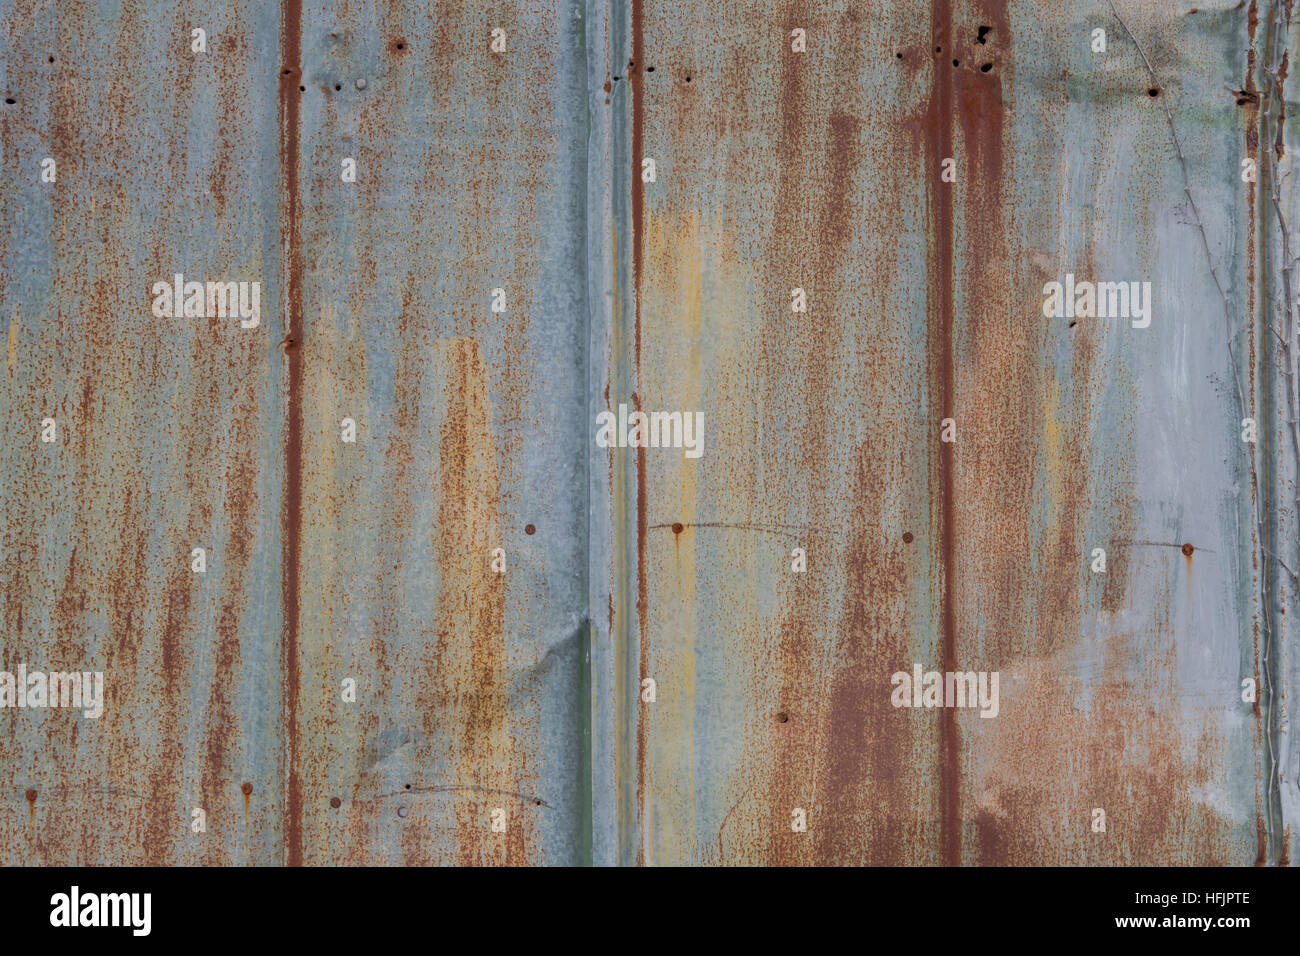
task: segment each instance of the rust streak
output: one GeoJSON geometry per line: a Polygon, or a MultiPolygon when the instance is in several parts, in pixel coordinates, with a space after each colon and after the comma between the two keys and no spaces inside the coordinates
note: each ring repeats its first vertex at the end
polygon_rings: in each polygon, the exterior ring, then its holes
{"type": "MultiPolygon", "coordinates": [[[[641,311],[643,247],[643,185],[640,175],[644,137],[644,95],[643,74],[635,78],[628,76],[632,100],[631,161],[631,203],[634,300],[634,352],[636,381],[641,389],[642,333],[641,311]]],[[[648,510],[645,448],[638,448],[636,468],[637,494],[637,586],[639,665],[638,686],[649,670],[647,645],[648,621],[647,540],[648,510]]],[[[637,806],[638,820],[637,865],[645,863],[644,833],[646,728],[643,709],[639,709],[637,727],[637,806]]],[[[631,0],[632,60],[644,62],[643,10],[641,0],[631,0]]],[[[633,395],[634,408],[641,411],[641,400],[633,395]]]]}
{"type": "MultiPolygon", "coordinates": [[[[283,528],[283,630],[282,663],[285,681],[285,757],[287,769],[286,818],[284,828],[286,864],[295,867],[303,863],[302,797],[297,708],[300,681],[298,651],[300,606],[299,583],[299,558],[301,527],[302,413],[300,396],[302,348],[285,348],[282,353],[285,359],[287,404],[283,528]]],[[[301,74],[301,42],[302,20],[301,0],[282,0],[283,65],[280,75],[279,98],[280,120],[280,160],[282,170],[285,328],[286,338],[298,337],[294,344],[302,341],[302,256],[299,242],[298,177],[300,106],[298,79],[301,74]]]]}
{"type": "MultiPolygon", "coordinates": [[[[937,388],[939,419],[952,417],[954,393],[953,331],[954,327],[954,242],[953,189],[939,182],[934,194],[934,239],[937,322],[931,321],[931,328],[937,328],[939,363],[937,388]]],[[[939,477],[941,487],[940,550],[943,578],[941,616],[942,639],[941,652],[944,671],[956,671],[954,488],[954,443],[940,443],[939,477]]],[[[959,865],[961,828],[958,783],[959,739],[955,709],[944,709],[941,716],[942,819],[941,858],[946,865],[959,865]]],[[[927,129],[927,177],[938,177],[943,159],[953,155],[953,121],[954,105],[953,72],[943,68],[943,59],[936,56],[927,129]]],[[[932,0],[933,44],[944,51],[951,50],[951,0],[932,0]]]]}

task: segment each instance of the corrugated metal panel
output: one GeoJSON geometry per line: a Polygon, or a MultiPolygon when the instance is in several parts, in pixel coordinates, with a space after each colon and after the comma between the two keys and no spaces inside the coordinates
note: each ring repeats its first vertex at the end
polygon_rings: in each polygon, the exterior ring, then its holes
{"type": "Polygon", "coordinates": [[[375,5],[83,5],[41,15],[9,5],[3,14],[5,85],[17,102],[4,113],[4,302],[9,331],[3,500],[6,662],[105,670],[110,704],[100,721],[6,711],[6,862],[573,862],[589,854],[584,738],[586,474],[584,250],[585,140],[583,18],[571,5],[381,7],[375,5]],[[264,322],[251,331],[225,320],[149,319],[150,285],[178,271],[192,278],[261,280],[264,322]],[[59,420],[58,445],[36,440],[44,416],[59,420]],[[57,183],[39,184],[39,159],[57,157],[57,183]],[[508,53],[489,54],[489,30],[507,30],[508,53]],[[190,572],[192,546],[207,547],[207,574],[190,572]],[[207,833],[190,833],[191,808],[207,810],[207,833]],[[190,28],[206,28],[208,52],[191,52],[190,28]],[[495,547],[506,549],[507,575],[488,568],[495,547]],[[342,158],[357,160],[356,184],[341,181],[342,158]],[[357,443],[341,442],[341,419],[356,421],[357,443]],[[493,288],[505,289],[506,312],[490,312],[493,288]],[[358,703],[343,702],[343,679],[356,680],[358,703]],[[489,827],[496,807],[506,810],[504,834],[489,827]]]}
{"type": "Polygon", "coordinates": [[[283,377],[273,331],[280,242],[272,204],[276,184],[274,72],[278,13],[255,5],[191,6],[98,4],[42,7],[6,4],[0,22],[3,71],[3,308],[8,335],[0,496],[6,669],[104,671],[107,702],[98,721],[58,711],[3,711],[4,863],[271,862],[280,858],[282,738],[274,729],[285,696],[278,667],[283,418],[277,397],[283,377]],[[261,280],[267,320],[250,332],[231,320],[153,319],[151,286],[180,272],[193,278],[261,280]],[[203,60],[188,53],[190,24],[206,24],[215,47],[203,60]],[[209,834],[190,839],[191,807],[207,809],[209,834]],[[207,573],[190,572],[192,547],[207,549],[207,573]],[[55,183],[39,181],[44,157],[57,161],[55,183]],[[57,442],[38,440],[46,417],[57,421],[57,442]]]}
{"type": "Polygon", "coordinates": [[[0,479],[5,668],[104,670],[109,703],[98,721],[54,710],[2,712],[5,863],[1248,863],[1292,856],[1300,754],[1286,729],[1299,666],[1288,646],[1295,585],[1262,548],[1297,566],[1293,381],[1267,323],[1284,323],[1282,209],[1295,219],[1289,157],[1269,159],[1278,99],[1262,87],[1286,40],[1269,5],[848,2],[298,4],[279,6],[241,3],[0,6],[1,297],[7,335],[0,479]],[[1152,325],[1043,319],[1042,287],[1065,276],[1152,281],[1152,325]],[[913,667],[1000,672],[1000,715],[891,707],[891,675],[913,667]],[[594,414],[619,407],[704,412],[705,453],[595,447],[594,414]],[[150,316],[150,288],[180,271],[189,279],[261,281],[262,322],[150,316]],[[1260,435],[1251,471],[1225,314],[1260,435]],[[1241,701],[1242,678],[1265,685],[1258,707],[1241,701]],[[1257,188],[1237,175],[1245,157],[1260,163],[1257,188]],[[957,443],[939,442],[941,419],[956,419],[957,443]],[[190,832],[192,808],[207,810],[207,833],[190,832]],[[191,548],[206,548],[207,572],[190,571],[191,548]],[[1095,547],[1108,551],[1105,575],[1088,570],[1095,547]],[[58,421],[58,441],[39,441],[43,418],[58,421]],[[1092,808],[1107,810],[1107,833],[1091,832],[1092,808]],[[57,160],[57,182],[40,181],[42,158],[57,160]]]}

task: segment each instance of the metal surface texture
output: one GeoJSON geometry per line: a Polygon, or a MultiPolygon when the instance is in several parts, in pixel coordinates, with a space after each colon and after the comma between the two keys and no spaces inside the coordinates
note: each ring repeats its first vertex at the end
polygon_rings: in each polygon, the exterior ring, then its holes
{"type": "Polygon", "coordinates": [[[98,720],[57,709],[0,709],[0,859],[6,864],[405,865],[1288,864],[1300,838],[1300,744],[1295,737],[1297,512],[1296,331],[1289,222],[1300,221],[1290,145],[1300,140],[1284,54],[1295,34],[1290,3],[997,0],[586,2],[0,2],[0,306],[8,341],[0,413],[0,668],[104,672],[106,703],[98,720]],[[1043,316],[1044,288],[1068,273],[1100,281],[1150,281],[1151,322],[1043,316]],[[895,707],[890,676],[913,669],[999,673],[999,712],[895,707]],[[620,408],[703,412],[704,450],[599,447],[595,417],[620,408]],[[260,322],[151,314],[153,284],[185,279],[261,282],[260,322]]]}

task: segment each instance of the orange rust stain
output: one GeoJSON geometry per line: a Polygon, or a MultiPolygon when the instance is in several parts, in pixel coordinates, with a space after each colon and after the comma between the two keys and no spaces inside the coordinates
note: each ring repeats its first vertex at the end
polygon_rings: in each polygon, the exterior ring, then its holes
{"type": "Polygon", "coordinates": [[[1047,658],[1026,657],[1001,666],[1001,709],[997,719],[983,720],[970,711],[962,719],[980,726],[981,759],[971,780],[976,863],[987,866],[1013,860],[1023,865],[1160,865],[1178,861],[1189,844],[1197,847],[1203,865],[1231,865],[1233,823],[1216,811],[1213,794],[1219,792],[1227,770],[1222,761],[1220,717],[1207,707],[1197,713],[1200,723],[1189,725],[1178,705],[1176,643],[1167,625],[1098,637],[1095,647],[1069,647],[1047,658]],[[1090,814],[1095,807],[1106,811],[1107,832],[1092,833],[1090,814]],[[1041,813],[1042,806],[1063,808],[1060,822],[1041,813]],[[1196,753],[1188,755],[1184,740],[1196,733],[1196,753]],[[1081,668],[1101,676],[1084,681],[1075,676],[1081,668]],[[1140,675],[1130,671],[1128,661],[1143,659],[1140,675]]]}
{"type": "Polygon", "coordinates": [[[27,789],[25,796],[29,807],[29,824],[34,823],[35,819],[35,805],[38,793],[35,789],[27,789]]]}
{"type": "Polygon", "coordinates": [[[16,366],[17,356],[19,318],[19,306],[15,305],[13,312],[8,325],[7,340],[7,372],[12,375],[16,366]]]}
{"type": "MultiPolygon", "coordinates": [[[[435,512],[433,547],[441,579],[429,657],[420,663],[420,697],[428,740],[452,768],[457,781],[502,791],[521,792],[531,789],[524,778],[509,706],[506,677],[505,576],[494,574],[483,556],[500,543],[503,523],[499,512],[498,447],[493,435],[488,370],[476,341],[466,338],[440,339],[434,350],[434,367],[442,383],[439,399],[439,463],[433,481],[435,512]]],[[[504,838],[484,825],[497,800],[508,810],[507,797],[487,797],[468,790],[454,796],[459,864],[527,864],[535,837],[529,818],[511,818],[504,838]]]]}

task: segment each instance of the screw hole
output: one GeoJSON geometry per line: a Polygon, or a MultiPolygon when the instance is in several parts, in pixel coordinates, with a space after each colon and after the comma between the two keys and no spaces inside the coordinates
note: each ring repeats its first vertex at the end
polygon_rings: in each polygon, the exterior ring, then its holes
{"type": "Polygon", "coordinates": [[[7,105],[15,105],[16,101],[12,98],[6,98],[4,102],[7,105]]]}
{"type": "Polygon", "coordinates": [[[412,784],[411,786],[409,783],[404,786],[404,789],[408,791],[412,789],[412,784]]]}
{"type": "Polygon", "coordinates": [[[343,85],[339,84],[335,84],[334,89],[337,91],[341,91],[343,85]]]}
{"type": "Polygon", "coordinates": [[[903,55],[901,52],[897,52],[899,53],[896,53],[896,58],[901,60],[902,58],[903,60],[903,55]]]}
{"type": "Polygon", "coordinates": [[[654,72],[655,68],[653,66],[649,66],[646,68],[647,72],[654,72]]]}
{"type": "Polygon", "coordinates": [[[54,63],[56,58],[52,55],[48,57],[48,62],[50,63],[54,63]]]}
{"type": "Polygon", "coordinates": [[[952,62],[952,63],[954,67],[959,67],[960,63],[960,61],[956,59],[955,58],[952,62]]]}
{"type": "Polygon", "coordinates": [[[992,63],[986,63],[980,67],[981,72],[986,73],[990,71],[992,67],[992,63]]]}
{"type": "Polygon", "coordinates": [[[689,83],[692,81],[690,76],[686,76],[685,78],[685,82],[689,83]]]}
{"type": "Polygon", "coordinates": [[[1148,91],[1148,95],[1153,98],[1157,97],[1161,91],[1157,88],[1152,87],[1148,91]]]}

